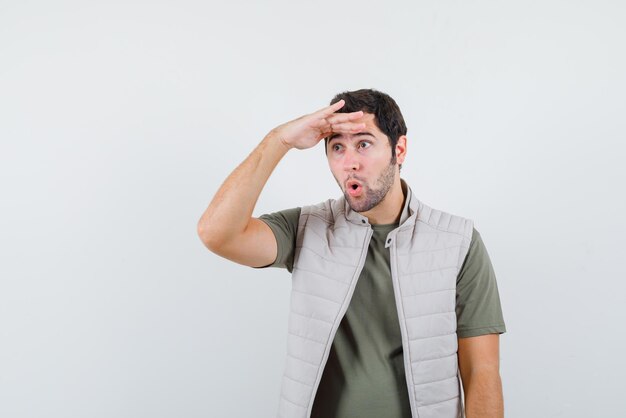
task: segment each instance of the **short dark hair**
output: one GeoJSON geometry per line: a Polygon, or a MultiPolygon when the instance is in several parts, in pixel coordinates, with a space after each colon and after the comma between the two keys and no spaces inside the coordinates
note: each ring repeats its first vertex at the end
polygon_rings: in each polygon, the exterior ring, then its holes
{"type": "MultiPolygon", "coordinates": [[[[337,94],[330,102],[331,105],[343,99],[345,103],[343,107],[336,112],[341,113],[348,113],[360,111],[374,115],[374,121],[378,128],[388,137],[392,152],[392,164],[395,164],[396,160],[395,147],[400,136],[407,134],[407,128],[404,119],[396,102],[388,95],[382,92],[372,89],[362,89],[354,91],[348,91],[337,94]]],[[[325,138],[325,150],[327,153],[327,148],[328,138],[325,138]]]]}

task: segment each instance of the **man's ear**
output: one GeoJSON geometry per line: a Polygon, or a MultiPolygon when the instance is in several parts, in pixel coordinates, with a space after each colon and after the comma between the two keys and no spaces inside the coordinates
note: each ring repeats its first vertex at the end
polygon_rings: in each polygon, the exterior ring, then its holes
{"type": "Polygon", "coordinates": [[[399,137],[395,147],[396,160],[397,164],[402,164],[404,161],[406,157],[407,147],[407,139],[406,135],[403,135],[399,137]]]}

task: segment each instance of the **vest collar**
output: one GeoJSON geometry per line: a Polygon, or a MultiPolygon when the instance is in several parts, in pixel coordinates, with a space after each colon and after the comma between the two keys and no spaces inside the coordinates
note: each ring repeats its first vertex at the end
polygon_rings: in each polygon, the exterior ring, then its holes
{"type": "MultiPolygon", "coordinates": [[[[403,208],[400,219],[400,226],[406,226],[414,224],[416,219],[420,203],[414,196],[411,189],[402,177],[400,180],[405,199],[403,208]]],[[[346,219],[352,223],[363,226],[370,224],[367,217],[359,213],[352,210],[344,196],[342,196],[344,211],[346,219]]]]}

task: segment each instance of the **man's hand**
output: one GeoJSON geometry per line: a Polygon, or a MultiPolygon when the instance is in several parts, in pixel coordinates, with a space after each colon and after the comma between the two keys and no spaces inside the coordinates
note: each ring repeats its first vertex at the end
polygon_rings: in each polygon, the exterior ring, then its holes
{"type": "Polygon", "coordinates": [[[333,104],[317,111],[303,116],[274,128],[273,132],[287,148],[306,149],[313,147],[322,139],[334,133],[357,133],[366,127],[364,123],[353,123],[364,115],[362,111],[347,113],[334,113],[345,105],[345,100],[341,100],[333,104]]]}
{"type": "Polygon", "coordinates": [[[272,230],[262,221],[252,216],[255,204],[270,175],[278,163],[291,148],[304,149],[311,148],[323,138],[335,133],[349,134],[359,132],[365,128],[365,124],[352,122],[364,116],[362,111],[347,113],[334,113],[346,104],[341,99],[339,102],[274,128],[241,164],[227,177],[198,222],[198,235],[208,249],[221,256],[242,264],[256,267],[268,265],[274,261],[277,255],[277,244],[272,230]]]}

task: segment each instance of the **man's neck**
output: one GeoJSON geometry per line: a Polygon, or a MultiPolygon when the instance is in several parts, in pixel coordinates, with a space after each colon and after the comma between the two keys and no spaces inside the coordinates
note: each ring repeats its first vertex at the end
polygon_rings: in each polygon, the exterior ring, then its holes
{"type": "Polygon", "coordinates": [[[394,183],[383,200],[376,206],[370,210],[365,212],[361,212],[362,215],[368,218],[369,223],[374,225],[379,224],[391,224],[398,223],[400,220],[406,197],[401,185],[400,177],[396,176],[394,183]]]}

